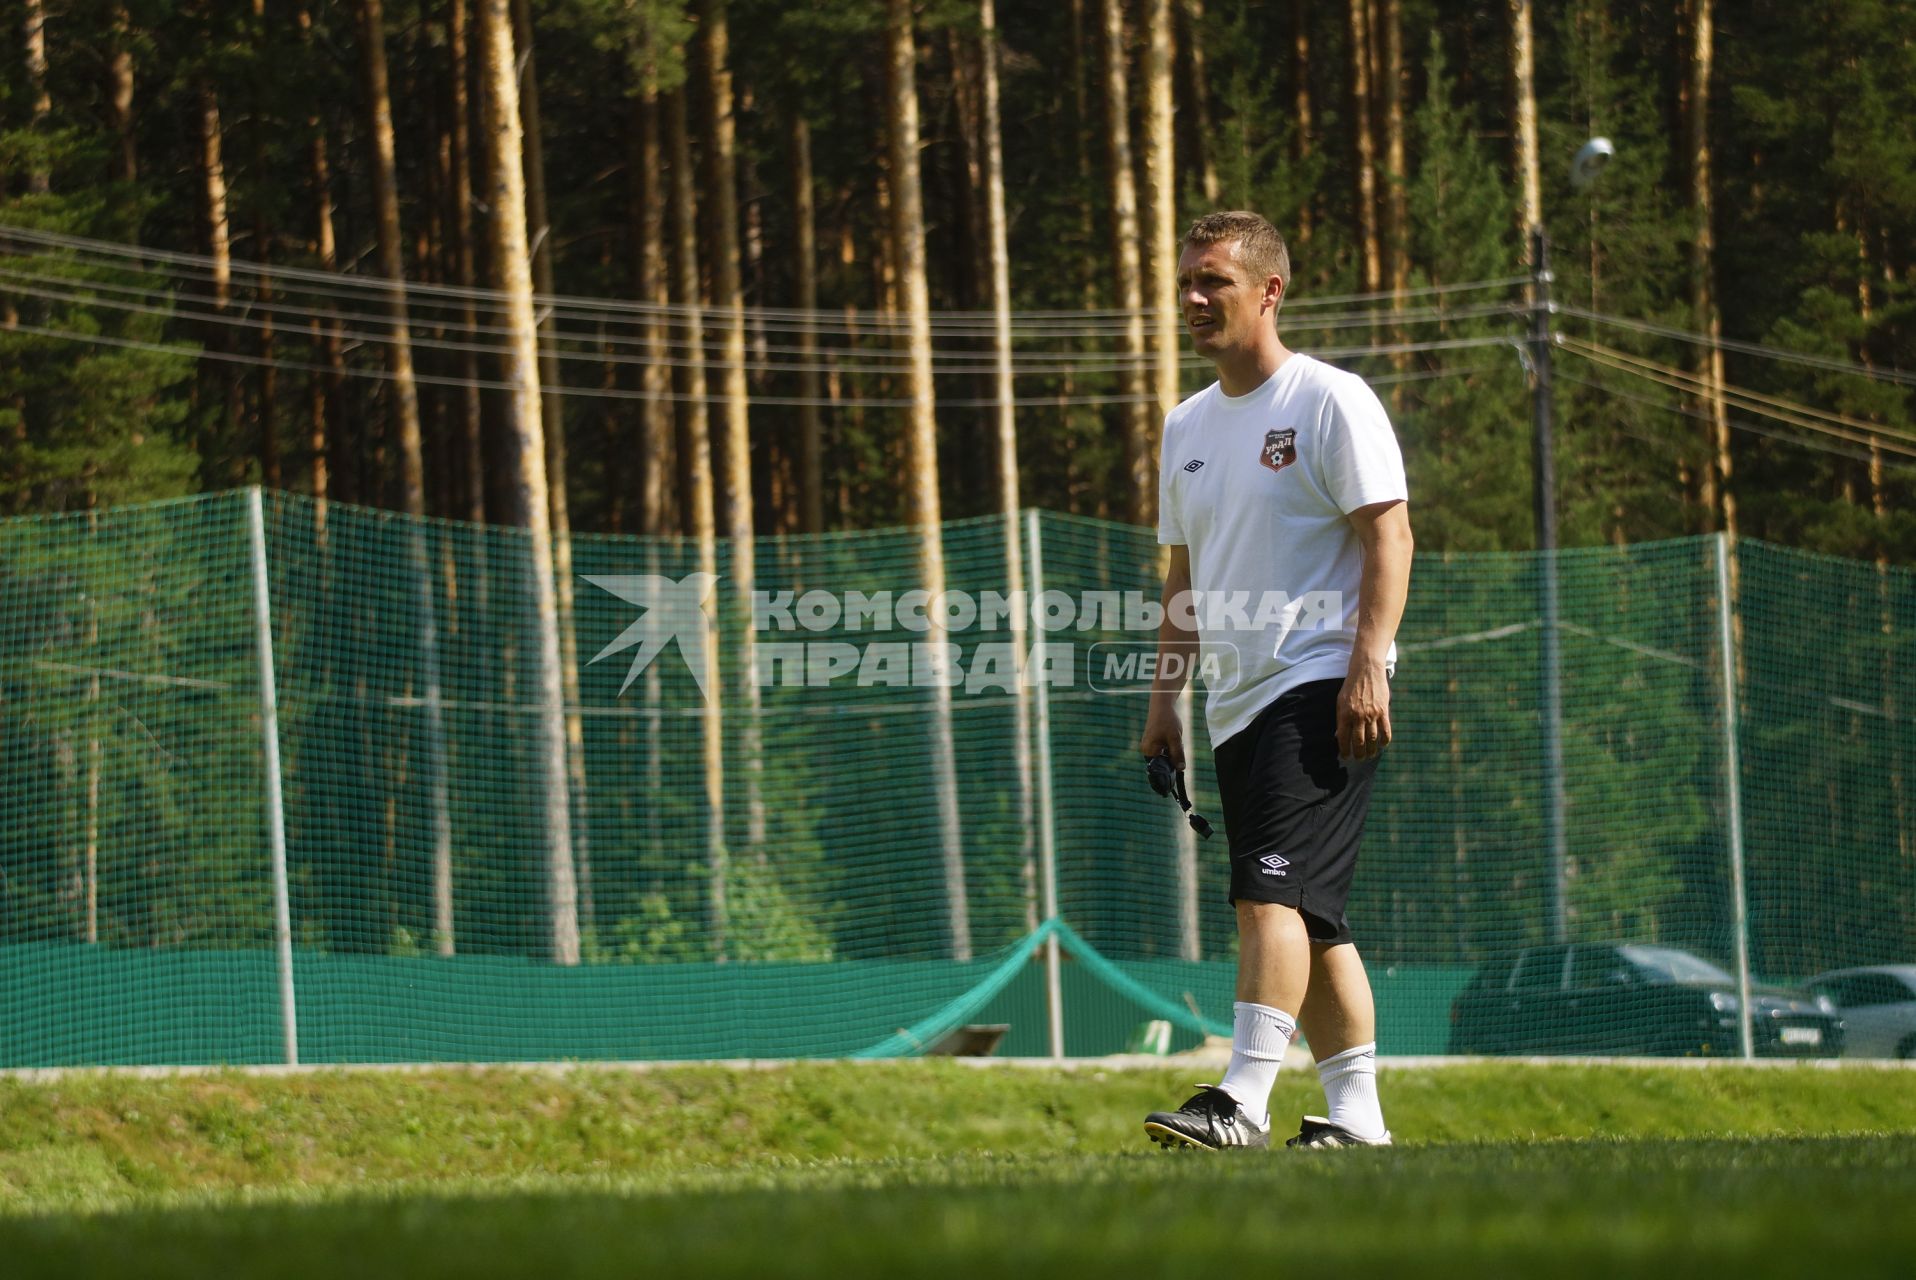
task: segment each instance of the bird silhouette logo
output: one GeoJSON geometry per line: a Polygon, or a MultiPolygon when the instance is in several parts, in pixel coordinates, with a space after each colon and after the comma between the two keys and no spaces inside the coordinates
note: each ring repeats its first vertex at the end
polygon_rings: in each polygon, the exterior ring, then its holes
{"type": "Polygon", "coordinates": [[[614,654],[637,647],[619,693],[623,694],[669,643],[674,643],[703,695],[710,701],[708,662],[711,619],[706,607],[718,578],[712,573],[694,572],[679,580],[659,575],[584,576],[585,581],[643,610],[640,616],[588,662],[590,666],[614,654]]]}

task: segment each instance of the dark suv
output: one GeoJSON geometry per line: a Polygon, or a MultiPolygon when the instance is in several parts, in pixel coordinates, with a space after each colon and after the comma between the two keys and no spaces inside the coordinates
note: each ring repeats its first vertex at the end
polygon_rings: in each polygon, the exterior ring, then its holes
{"type": "MultiPolygon", "coordinates": [[[[1456,1054],[1622,1055],[1629,1056],[1735,1056],[1740,1053],[1737,980],[1720,968],[1682,949],[1646,944],[1579,944],[1534,947],[1482,969],[1456,999],[1451,1010],[1450,1052],[1456,1054]]],[[[1830,1004],[1778,987],[1756,987],[1751,995],[1754,1051],[1761,1056],[1834,1057],[1840,1055],[1845,1031],[1830,1004]]]]}

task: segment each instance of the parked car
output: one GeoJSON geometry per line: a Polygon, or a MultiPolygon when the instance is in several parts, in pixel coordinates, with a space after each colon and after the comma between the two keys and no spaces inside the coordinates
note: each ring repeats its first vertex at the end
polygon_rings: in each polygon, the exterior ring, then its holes
{"type": "Polygon", "coordinates": [[[1916,1058],[1916,965],[1877,965],[1830,971],[1809,980],[1809,990],[1828,999],[1836,1006],[1846,1026],[1846,1056],[1907,1059],[1916,1058]]]}
{"type": "MultiPolygon", "coordinates": [[[[1449,1048],[1457,1054],[1736,1056],[1740,1051],[1738,983],[1727,971],[1689,952],[1668,946],[1640,944],[1578,944],[1533,947],[1482,969],[1452,1004],[1449,1048]]],[[[1765,985],[1752,990],[1754,1052],[1764,1056],[1838,1057],[1844,1044],[1844,1025],[1829,1000],[1765,985]]]]}

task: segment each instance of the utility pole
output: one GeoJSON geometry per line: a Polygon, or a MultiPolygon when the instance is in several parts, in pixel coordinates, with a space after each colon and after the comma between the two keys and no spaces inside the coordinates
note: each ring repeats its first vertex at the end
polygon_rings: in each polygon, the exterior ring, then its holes
{"type": "Polygon", "coordinates": [[[1562,741],[1561,663],[1559,625],[1558,537],[1554,468],[1551,305],[1547,239],[1542,225],[1533,225],[1529,230],[1531,266],[1531,330],[1529,346],[1533,408],[1533,505],[1537,548],[1539,552],[1540,686],[1545,774],[1545,829],[1549,863],[1548,933],[1553,943],[1567,940],[1566,876],[1567,868],[1566,815],[1562,741]]]}

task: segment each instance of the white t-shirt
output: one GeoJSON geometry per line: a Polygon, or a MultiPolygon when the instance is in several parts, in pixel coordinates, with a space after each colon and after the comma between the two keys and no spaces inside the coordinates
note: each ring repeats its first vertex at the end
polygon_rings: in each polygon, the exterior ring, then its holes
{"type": "Polygon", "coordinates": [[[1362,378],[1294,352],[1263,385],[1241,397],[1228,397],[1215,382],[1166,415],[1160,466],[1159,543],[1188,546],[1201,652],[1199,671],[1207,686],[1206,712],[1213,746],[1228,740],[1282,693],[1305,682],[1346,676],[1355,638],[1362,564],[1361,544],[1346,516],[1362,506],[1408,498],[1402,458],[1386,412],[1362,378]]]}

